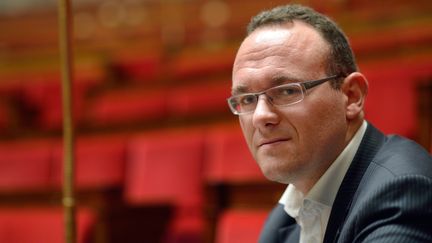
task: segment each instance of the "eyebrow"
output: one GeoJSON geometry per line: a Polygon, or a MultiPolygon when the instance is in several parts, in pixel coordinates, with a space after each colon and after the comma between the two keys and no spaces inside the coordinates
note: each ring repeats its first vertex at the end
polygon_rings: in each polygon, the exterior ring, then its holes
{"type": "Polygon", "coordinates": [[[283,75],[276,75],[278,76],[274,76],[271,81],[271,87],[272,87],[288,83],[292,83],[303,82],[303,80],[296,77],[283,75]]]}
{"type": "MultiPolygon", "coordinates": [[[[288,83],[293,83],[302,82],[304,81],[300,79],[295,77],[283,75],[275,75],[275,76],[271,78],[269,87],[265,89],[281,85],[288,83]]],[[[232,95],[237,95],[247,93],[252,93],[247,85],[238,85],[240,86],[233,87],[232,90],[232,95]]]]}
{"type": "Polygon", "coordinates": [[[249,90],[247,86],[245,85],[238,85],[240,86],[233,87],[231,93],[233,95],[237,95],[246,93],[250,93],[247,91],[249,90]]]}

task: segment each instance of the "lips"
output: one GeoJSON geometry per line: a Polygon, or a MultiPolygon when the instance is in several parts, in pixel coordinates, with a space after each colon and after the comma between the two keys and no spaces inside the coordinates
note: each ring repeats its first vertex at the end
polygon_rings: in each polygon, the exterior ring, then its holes
{"type": "Polygon", "coordinates": [[[273,139],[263,140],[258,143],[258,147],[261,147],[267,145],[274,145],[280,143],[285,142],[291,139],[285,138],[277,138],[273,139]]]}

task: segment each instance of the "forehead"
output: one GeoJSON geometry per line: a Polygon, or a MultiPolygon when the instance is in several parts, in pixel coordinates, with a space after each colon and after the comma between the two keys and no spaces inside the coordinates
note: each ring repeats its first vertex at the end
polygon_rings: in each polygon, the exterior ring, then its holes
{"type": "Polygon", "coordinates": [[[259,84],[265,87],[272,84],[267,83],[279,76],[288,77],[294,81],[309,79],[320,75],[325,72],[326,56],[329,50],[328,45],[317,31],[311,26],[298,20],[291,23],[260,27],[250,34],[243,42],[240,47],[235,60],[233,68],[233,88],[237,86],[249,86],[259,84]]]}

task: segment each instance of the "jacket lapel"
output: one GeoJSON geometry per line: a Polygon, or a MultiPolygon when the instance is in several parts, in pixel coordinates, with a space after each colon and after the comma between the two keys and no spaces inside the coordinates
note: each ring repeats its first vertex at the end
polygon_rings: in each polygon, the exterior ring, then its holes
{"type": "Polygon", "coordinates": [[[324,239],[324,243],[336,242],[339,234],[340,227],[342,226],[345,219],[350,208],[351,203],[355,193],[363,176],[370,163],[384,142],[385,136],[369,123],[367,129],[357,152],[342,182],[335,199],[330,216],[324,239]]]}
{"type": "Polygon", "coordinates": [[[277,242],[286,243],[297,243],[299,242],[300,230],[300,226],[296,224],[292,224],[291,226],[285,227],[279,229],[279,241],[277,242]]]}
{"type": "Polygon", "coordinates": [[[283,204],[277,204],[275,208],[271,212],[265,224],[260,236],[259,243],[281,243],[285,242],[285,236],[286,238],[293,228],[291,226],[296,226],[295,220],[288,215],[284,210],[283,204]]]}

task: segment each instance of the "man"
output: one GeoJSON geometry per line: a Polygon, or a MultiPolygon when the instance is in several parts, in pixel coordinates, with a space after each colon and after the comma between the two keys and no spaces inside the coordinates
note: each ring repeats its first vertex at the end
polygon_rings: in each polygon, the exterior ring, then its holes
{"type": "Polygon", "coordinates": [[[432,159],[428,153],[412,141],[396,136],[386,136],[364,120],[364,104],[369,85],[364,75],[358,71],[350,46],[344,34],[331,20],[309,8],[298,5],[287,5],[263,12],[252,19],[248,27],[248,34],[239,48],[233,67],[232,97],[227,100],[234,114],[238,115],[243,133],[250,150],[263,173],[268,179],[289,185],[278,204],[273,210],[266,222],[260,237],[262,243],[282,242],[291,243],[338,242],[432,242],[432,159]]]}

